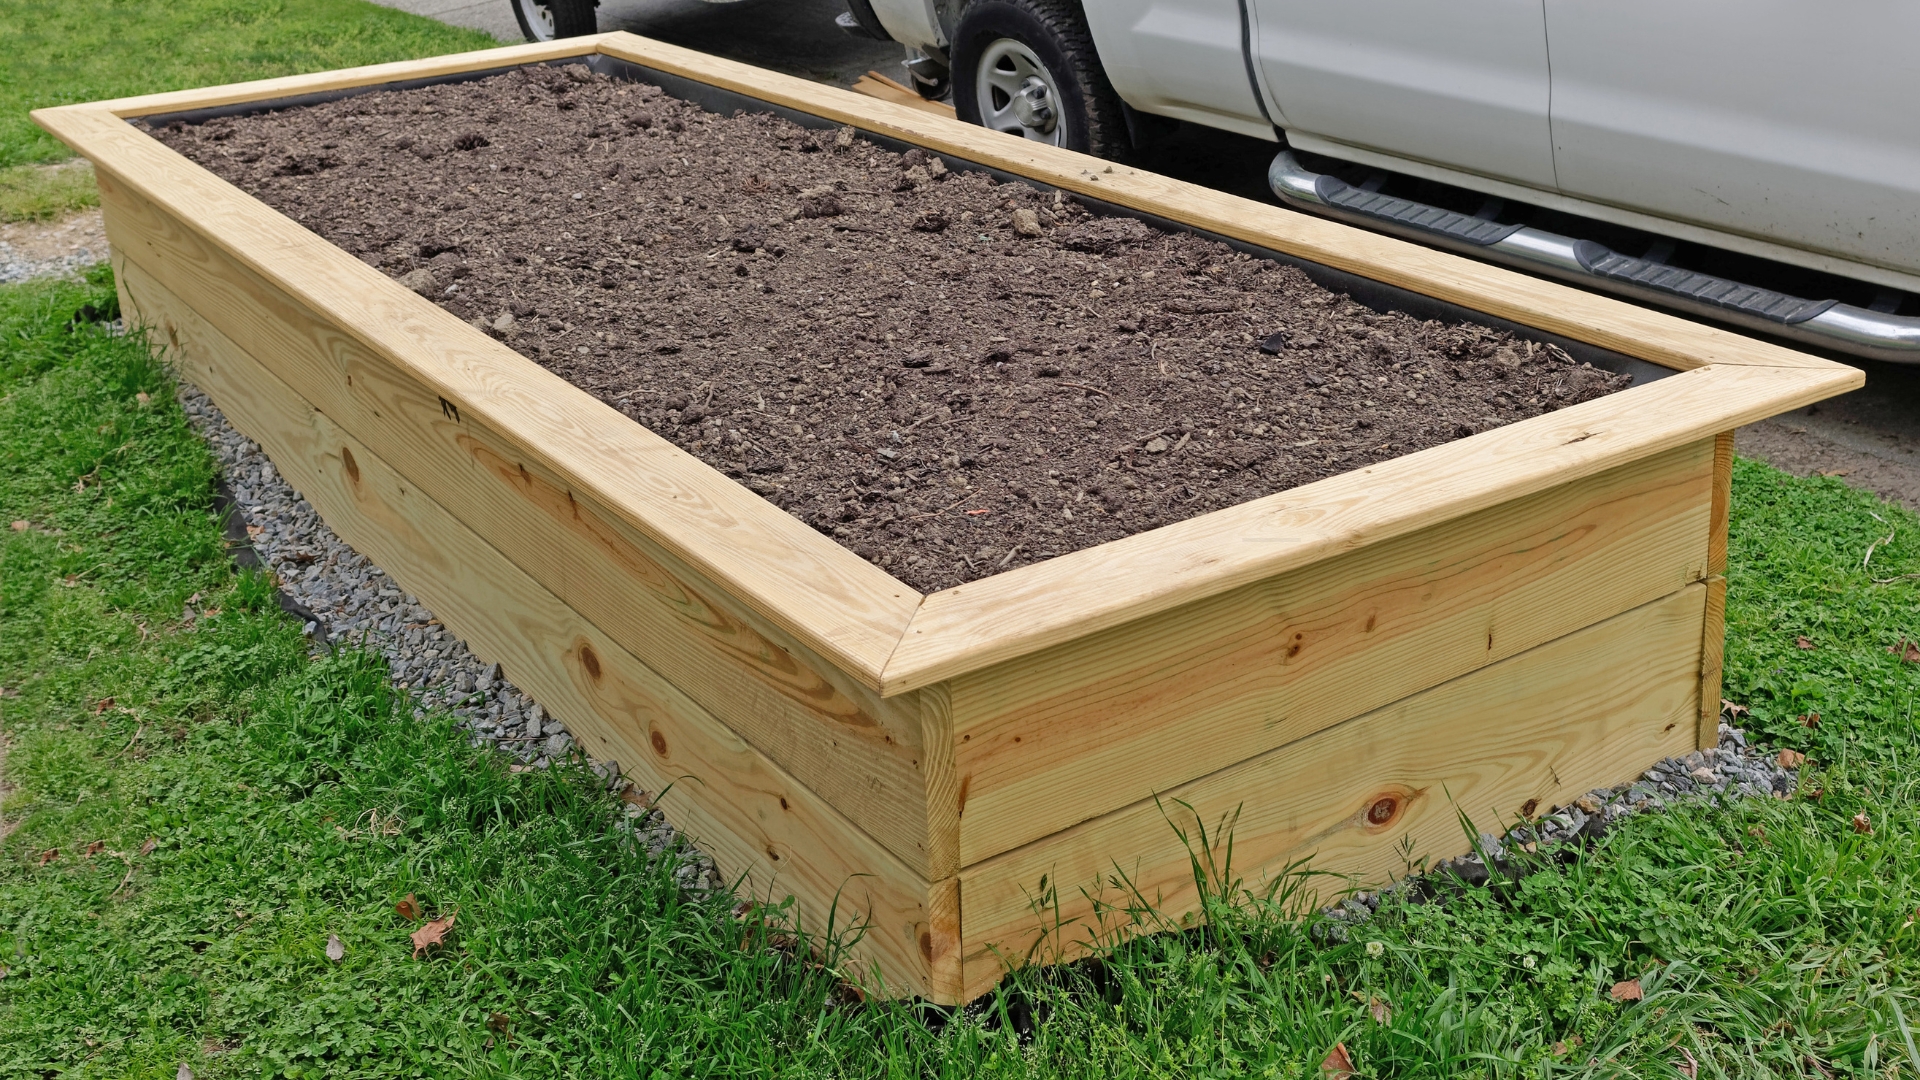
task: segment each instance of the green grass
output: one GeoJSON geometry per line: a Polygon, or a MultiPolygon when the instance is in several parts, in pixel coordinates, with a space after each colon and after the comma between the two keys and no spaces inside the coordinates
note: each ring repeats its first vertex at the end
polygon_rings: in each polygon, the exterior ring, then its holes
{"type": "Polygon", "coordinates": [[[52,221],[77,211],[98,205],[98,193],[91,166],[81,160],[51,165],[25,165],[0,168],[0,223],[52,221]]]}
{"type": "Polygon", "coordinates": [[[1330,1047],[1344,1042],[1363,1076],[1673,1076],[1690,1053],[1704,1076],[1918,1076],[1915,917],[1920,906],[1920,744],[1909,716],[1920,667],[1886,648],[1920,636],[1915,582],[1879,580],[1920,572],[1920,520],[1830,480],[1799,481],[1746,461],[1735,472],[1727,695],[1752,707],[1751,728],[1814,755],[1820,797],[1685,809],[1634,819],[1572,865],[1546,865],[1513,889],[1465,891],[1443,906],[1388,906],[1342,945],[1323,945],[1293,916],[1314,879],[1287,878],[1273,895],[1215,882],[1209,927],[1131,940],[1092,963],[1027,970],[966,1015],[849,1001],[827,969],[746,930],[726,898],[684,899],[664,866],[619,842],[620,805],[579,768],[514,774],[436,715],[416,721],[371,658],[349,652],[315,660],[270,602],[270,582],[232,572],[209,514],[212,465],[138,341],[107,338],[74,313],[112,306],[104,271],[88,283],[0,289],[0,521],[31,523],[0,535],[0,730],[11,743],[4,817],[19,824],[0,848],[0,1076],[172,1077],[183,1061],[199,1076],[1317,1076],[1330,1047]],[[446,946],[416,960],[394,903],[411,892],[431,914],[459,913],[446,946]],[[1619,1004],[1604,989],[1637,976],[1646,998],[1619,1004]],[[220,614],[182,621],[190,595],[220,614]],[[338,965],[324,956],[330,933],[347,947],[338,965]]]}
{"type": "Polygon", "coordinates": [[[356,0],[0,0],[0,155],[0,167],[63,159],[69,152],[30,121],[28,111],[40,107],[360,65],[481,48],[498,44],[490,36],[356,0]]]}

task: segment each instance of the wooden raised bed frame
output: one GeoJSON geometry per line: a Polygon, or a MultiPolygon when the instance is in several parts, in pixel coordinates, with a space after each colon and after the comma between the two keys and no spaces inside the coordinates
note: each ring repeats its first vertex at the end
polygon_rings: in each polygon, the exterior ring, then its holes
{"type": "MultiPolygon", "coordinates": [[[[1716,739],[1732,429],[1863,384],[1854,368],[1498,268],[767,71],[619,33],[403,63],[43,110],[35,119],[96,165],[124,308],[337,529],[566,723],[586,748],[656,792],[671,782],[666,814],[759,894],[797,897],[806,927],[820,929],[831,904],[868,922],[856,951],[868,979],[948,1004],[978,996],[1040,941],[1043,876],[1067,924],[1089,917],[1099,881],[1117,869],[1173,915],[1194,904],[1189,857],[1162,812],[1215,824],[1238,809],[1234,858],[1250,879],[1311,854],[1314,867],[1378,881],[1398,868],[1397,842],[1440,856],[1462,847],[1455,805],[1484,823],[1537,811],[1716,739]],[[597,54],[811,114],[1679,370],[1632,390],[925,597],[611,409],[141,133],[124,120],[597,54]]],[[[1083,947],[1085,929],[1048,939],[1048,960],[1083,947]]]]}

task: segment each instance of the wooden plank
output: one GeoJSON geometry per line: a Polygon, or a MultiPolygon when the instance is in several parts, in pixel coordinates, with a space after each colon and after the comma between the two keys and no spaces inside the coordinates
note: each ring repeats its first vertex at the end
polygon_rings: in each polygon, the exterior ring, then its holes
{"type": "Polygon", "coordinates": [[[1697,646],[1707,590],[1700,584],[1303,740],[1104,817],[962,870],[966,998],[990,988],[1000,975],[998,955],[1054,959],[1083,951],[1096,895],[1112,903],[1126,898],[1102,883],[1123,873],[1162,913],[1176,920],[1196,904],[1188,852],[1172,830],[1232,821],[1234,874],[1255,885],[1291,860],[1311,857],[1311,867],[1374,883],[1405,871],[1395,845],[1410,840],[1418,856],[1445,857],[1466,849],[1455,807],[1486,831],[1632,775],[1655,759],[1691,749],[1698,682],[1697,646]],[[1037,914],[1030,901],[1053,889],[1058,909],[1037,914]],[[1042,918],[1064,929],[1042,940],[1042,918]]]}
{"type": "Polygon", "coordinates": [[[1708,575],[1724,574],[1727,568],[1727,557],[1731,499],[1731,475],[1736,434],[1730,429],[1715,435],[1713,465],[1713,497],[1712,516],[1709,527],[1707,570],[1708,575]]]}
{"type": "Polygon", "coordinates": [[[1518,423],[930,595],[924,600],[885,669],[881,692],[896,693],[948,679],[1237,588],[1704,439],[1739,424],[1812,402],[1857,384],[1857,370],[1836,366],[1800,369],[1723,366],[1691,371],[1518,423]]]}
{"type": "Polygon", "coordinates": [[[1723,677],[1727,581],[1724,575],[1715,575],[1704,582],[1708,590],[1702,629],[1700,669],[1699,709],[1695,748],[1702,749],[1717,746],[1723,677]]]}
{"type": "MultiPolygon", "coordinates": [[[[107,179],[102,184],[109,234],[121,252],[255,356],[271,357],[274,373],[388,460],[404,463],[405,474],[548,588],[660,670],[745,738],[808,784],[931,879],[957,870],[952,837],[929,835],[925,811],[927,784],[918,703],[904,698],[889,702],[734,597],[732,593],[542,463],[516,436],[489,423],[482,412],[444,403],[433,388],[275,288],[151,204],[107,179]]],[[[665,443],[608,409],[626,431],[608,430],[600,455],[635,462],[630,485],[645,485],[665,443]],[[633,450],[639,436],[652,443],[633,450]]],[[[709,546],[721,546],[754,526],[709,503],[716,519],[709,546]]],[[[662,498],[683,498],[668,475],[662,498]]],[[[763,502],[761,506],[796,526],[800,523],[763,502]]],[[[715,473],[717,482],[760,501],[715,473]]],[[[514,403],[503,394],[492,402],[497,409],[514,403]]],[[[815,533],[812,539],[854,558],[815,533]]],[[[795,570],[804,573],[808,562],[800,552],[795,570]]]]}
{"type": "MultiPolygon", "coordinates": [[[[803,926],[821,930],[837,898],[844,928],[852,911],[872,922],[861,954],[890,987],[919,994],[937,993],[927,975],[937,926],[947,941],[952,914],[932,910],[933,889],[918,874],[667,681],[539,584],[393,468],[372,448],[350,435],[138,267],[122,262],[123,308],[131,322],[150,324],[180,373],[206,390],[239,430],[262,445],[278,468],[338,534],[425,602],[446,625],[560,718],[594,757],[615,761],[647,791],[668,791],[661,808],[731,876],[746,874],[748,894],[797,897],[803,926]]],[[[942,956],[948,985],[956,980],[955,955],[942,956]]],[[[951,886],[943,886],[941,903],[951,907],[951,886]]]]}
{"type": "Polygon", "coordinates": [[[952,119],[956,116],[954,107],[942,102],[925,99],[913,89],[874,71],[869,71],[854,82],[850,89],[859,94],[952,119]]]}
{"type": "Polygon", "coordinates": [[[621,32],[601,36],[600,53],[722,87],[1077,192],[1317,262],[1680,370],[1718,363],[1823,367],[1832,362],[1654,310],[1332,221],[1223,193],[1093,157],[947,119],[905,105],[873,101],[843,90],[621,32]]]}
{"type": "Polygon", "coordinates": [[[527,43],[419,59],[279,77],[210,87],[186,89],[90,103],[90,107],[103,109],[123,118],[217,107],[236,103],[279,99],[400,81],[449,76],[502,67],[541,62],[597,52],[601,34],[552,41],[527,43]]]}
{"type": "Polygon", "coordinates": [[[1734,431],[1718,433],[1714,441],[1712,512],[1709,528],[1707,566],[1709,595],[1703,628],[1698,748],[1717,747],[1724,660],[1727,552],[1728,548],[1731,499],[1731,477],[1735,442],[1734,431]]]}
{"type": "Polygon", "coordinates": [[[1676,591],[1705,575],[1714,442],[1709,439],[1293,571],[1221,595],[950,680],[956,775],[967,789],[959,860],[970,864],[1208,774],[1676,591]]]}
{"type": "Polygon", "coordinates": [[[329,356],[338,378],[355,365],[387,370],[467,420],[484,425],[617,525],[640,534],[753,607],[757,614],[871,687],[919,596],[913,590],[614,410],[104,111],[70,108],[44,111],[41,120],[95,162],[103,197],[122,200],[124,228],[142,230],[127,250],[165,280],[184,275],[220,296],[181,295],[256,355],[279,359],[275,349],[241,336],[242,324],[265,313],[271,325],[286,317],[317,329],[303,347],[329,356]]]}

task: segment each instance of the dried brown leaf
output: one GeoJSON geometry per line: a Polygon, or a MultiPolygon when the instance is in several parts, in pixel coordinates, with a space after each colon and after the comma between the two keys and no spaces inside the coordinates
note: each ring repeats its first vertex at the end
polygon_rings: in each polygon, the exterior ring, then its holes
{"type": "Polygon", "coordinates": [[[1748,707],[1735,703],[1728,699],[1722,698],[1721,703],[1722,710],[1729,715],[1736,718],[1749,712],[1748,707]]]}
{"type": "Polygon", "coordinates": [[[507,1015],[499,1012],[490,1012],[487,1017],[486,1026],[489,1031],[499,1034],[505,1034],[510,1030],[511,1020],[507,1015]]]}
{"type": "Polygon", "coordinates": [[[442,918],[430,920],[410,935],[414,948],[414,958],[419,959],[429,947],[443,943],[447,933],[453,927],[457,913],[451,913],[442,918]]]}
{"type": "Polygon", "coordinates": [[[157,845],[157,838],[149,837],[142,844],[138,850],[137,854],[141,856],[145,856],[151,853],[157,845]]]}
{"type": "Polygon", "coordinates": [[[44,850],[38,857],[38,865],[44,867],[58,858],[59,852],[57,848],[44,850]]]}
{"type": "Polygon", "coordinates": [[[1698,1074],[1698,1062],[1687,1048],[1681,1047],[1684,1060],[1673,1062],[1678,1071],[1689,1080],[1695,1080],[1698,1074]]]}
{"type": "Polygon", "coordinates": [[[1803,753],[1790,749],[1783,749],[1778,753],[1777,762],[1782,769],[1793,769],[1798,768],[1805,763],[1806,758],[1803,753]]]}
{"type": "Polygon", "coordinates": [[[343,960],[345,953],[344,945],[337,935],[329,933],[325,949],[325,954],[328,960],[335,963],[339,963],[343,960]]]}
{"type": "Polygon", "coordinates": [[[104,840],[97,840],[90,843],[82,850],[85,857],[90,858],[104,850],[106,845],[104,840]]]}
{"type": "Polygon", "coordinates": [[[419,919],[422,913],[414,894],[409,893],[404,899],[395,905],[396,912],[402,917],[410,921],[419,919]]]}
{"type": "Polygon", "coordinates": [[[116,702],[114,697],[110,696],[101,699],[95,703],[93,711],[95,715],[100,715],[109,709],[114,707],[116,702]]]}
{"type": "Polygon", "coordinates": [[[1618,1002],[1629,1002],[1643,1000],[1643,991],[1639,979],[1620,981],[1613,985],[1610,991],[1611,998],[1618,1002]]]}
{"type": "Polygon", "coordinates": [[[1392,1009],[1390,1003],[1380,998],[1370,998],[1368,1004],[1370,1015],[1375,1022],[1382,1025],[1390,1025],[1392,1021],[1392,1009]]]}
{"type": "Polygon", "coordinates": [[[1873,830],[1870,818],[1865,812],[1854,815],[1851,822],[1854,832],[1865,835],[1871,835],[1873,830]]]}
{"type": "Polygon", "coordinates": [[[1795,643],[1798,648],[1802,650],[1812,650],[1817,648],[1810,638],[1804,635],[1800,635],[1796,639],[1795,643]]]}
{"type": "Polygon", "coordinates": [[[1802,715],[1797,718],[1802,726],[1811,729],[1816,729],[1820,726],[1821,718],[1819,713],[1814,712],[1802,715]]]}
{"type": "Polygon", "coordinates": [[[1346,1080],[1357,1073],[1350,1055],[1343,1043],[1336,1043],[1320,1065],[1322,1076],[1328,1080],[1346,1080]]]}

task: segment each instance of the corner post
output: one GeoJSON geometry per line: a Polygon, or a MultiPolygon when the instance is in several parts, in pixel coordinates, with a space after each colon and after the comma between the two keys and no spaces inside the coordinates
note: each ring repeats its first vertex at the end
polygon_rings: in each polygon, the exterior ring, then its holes
{"type": "Polygon", "coordinates": [[[1704,582],[1708,589],[1702,639],[1698,723],[1696,740],[1697,748],[1704,749],[1717,745],[1723,670],[1729,524],[1734,433],[1728,430],[1715,436],[1714,444],[1711,505],[1707,557],[1704,582]]]}

